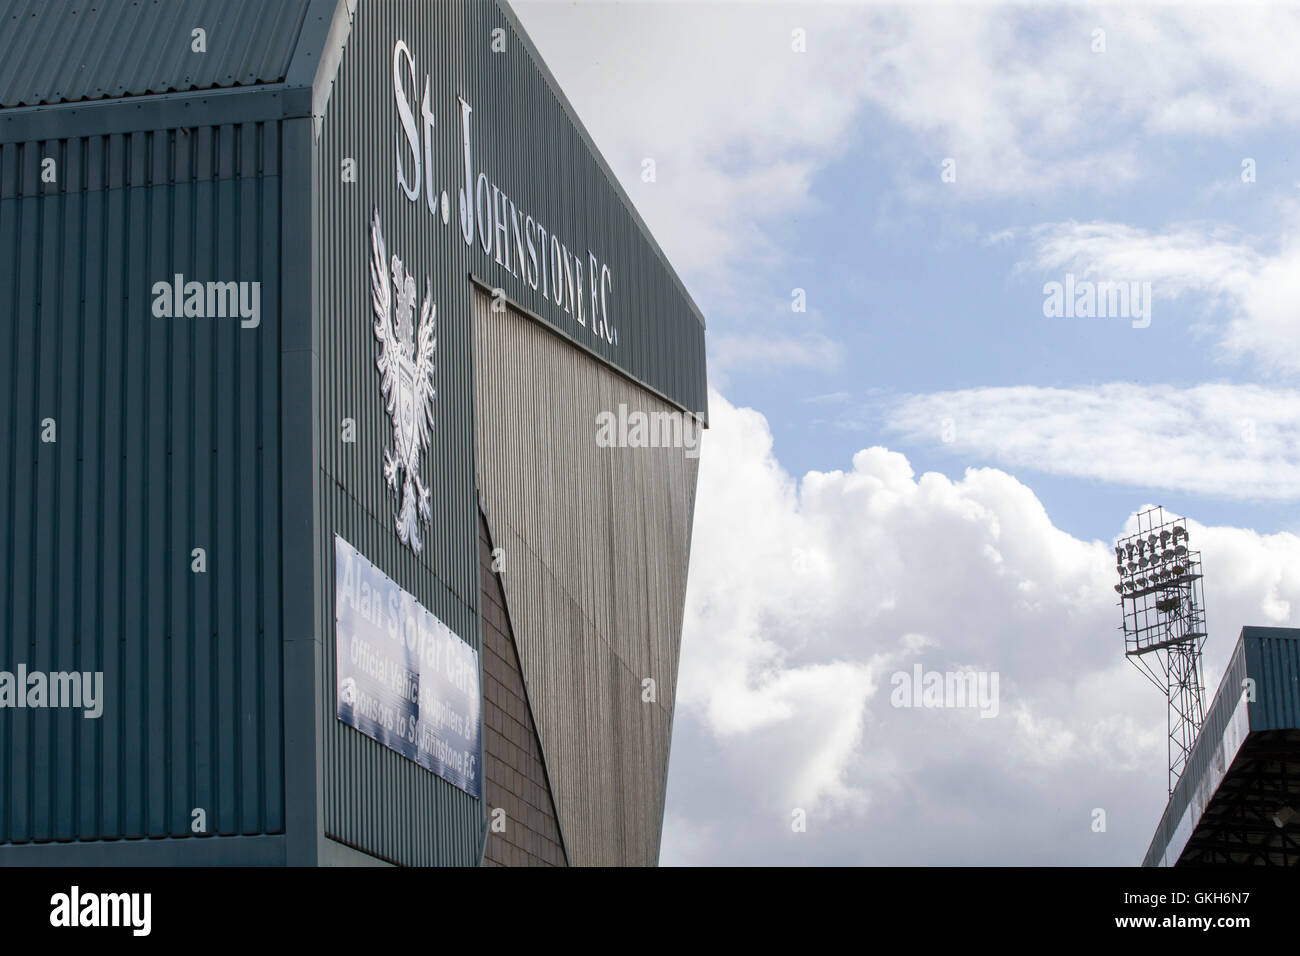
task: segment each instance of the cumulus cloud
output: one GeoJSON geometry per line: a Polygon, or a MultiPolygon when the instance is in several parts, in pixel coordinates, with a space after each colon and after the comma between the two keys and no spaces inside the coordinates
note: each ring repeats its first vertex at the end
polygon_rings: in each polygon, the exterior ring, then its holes
{"type": "MultiPolygon", "coordinates": [[[[1030,488],[1000,470],[970,469],[956,482],[937,474],[916,475],[903,455],[878,447],[860,451],[845,471],[811,472],[796,482],[775,459],[766,419],[711,392],[712,425],[702,453],[662,862],[666,863],[1135,863],[1144,852],[1164,804],[1164,711],[1161,696],[1123,659],[1109,541],[1082,541],[1056,528],[1030,488]],[[998,672],[1000,701],[997,717],[985,718],[974,708],[908,708],[890,704],[895,675],[919,665],[927,672],[998,672]],[[1092,831],[1093,809],[1107,811],[1107,832],[1092,831]],[[807,815],[806,833],[793,830],[797,810],[807,815]]],[[[1213,688],[1241,624],[1300,624],[1300,538],[1194,525],[1191,529],[1214,572],[1206,581],[1210,631],[1206,674],[1213,688]]]]}
{"type": "MultiPolygon", "coordinates": [[[[1165,711],[1159,695],[1122,657],[1109,541],[1078,539],[1056,528],[1031,488],[999,468],[971,468],[958,480],[915,472],[904,455],[879,447],[859,451],[844,470],[789,476],[774,456],[767,420],[712,393],[700,475],[662,858],[664,863],[1133,863],[1141,858],[1164,803],[1165,711]],[[920,664],[924,670],[999,673],[999,716],[983,719],[976,710],[891,707],[895,675],[920,664]],[[1106,810],[1107,832],[1093,832],[1094,810],[1106,810]],[[791,829],[797,810],[807,815],[807,832],[791,829]]],[[[1065,187],[1086,197],[1167,175],[1163,155],[1142,145],[1151,136],[1215,141],[1300,121],[1299,11],[1188,6],[772,4],[562,4],[516,0],[521,18],[648,224],[703,305],[729,304],[744,326],[711,329],[712,366],[835,368],[844,353],[829,323],[796,340],[768,301],[787,270],[808,274],[804,251],[779,244],[793,222],[824,212],[818,178],[850,155],[865,155],[893,181],[872,184],[926,214],[925,204],[1046,197],[1065,187]],[[957,182],[940,183],[944,159],[956,161],[957,182]],[[807,52],[793,52],[791,31],[804,30],[807,52]],[[1098,28],[1105,32],[1105,52],[1092,52],[1098,28]]],[[[1204,494],[1290,500],[1297,485],[1296,396],[1284,390],[1113,386],[1052,390],[972,390],[906,399],[891,419],[899,437],[934,442],[951,416],[956,450],[1000,465],[1090,476],[1098,467],[1150,488],[1194,474],[1204,494]]],[[[1154,294],[1231,310],[1221,336],[1227,355],[1256,355],[1285,372],[1300,353],[1292,313],[1300,256],[1287,238],[1254,239],[1197,223],[1149,232],[1118,223],[1064,223],[1031,231],[1031,266],[1155,282],[1154,294]]],[[[1241,624],[1298,624],[1300,541],[1290,535],[1194,526],[1207,565],[1207,675],[1212,688],[1241,624]]],[[[966,231],[991,247],[1025,234],[991,225],[966,231]]]]}
{"type": "Polygon", "coordinates": [[[1046,473],[1158,489],[1177,490],[1232,499],[1289,500],[1300,498],[1300,390],[1246,385],[1210,384],[1190,387],[1115,383],[1071,388],[1021,386],[977,388],[910,396],[899,401],[887,414],[887,429],[918,445],[946,446],[963,458],[1046,473]]]}

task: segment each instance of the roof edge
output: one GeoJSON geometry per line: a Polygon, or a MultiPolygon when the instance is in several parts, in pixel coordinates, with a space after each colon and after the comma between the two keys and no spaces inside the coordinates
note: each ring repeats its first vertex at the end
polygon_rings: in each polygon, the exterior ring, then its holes
{"type": "Polygon", "coordinates": [[[164,94],[148,94],[130,97],[0,109],[0,142],[5,144],[154,131],[174,128],[288,120],[310,116],[310,91],[300,88],[288,89],[281,83],[164,94]]]}
{"type": "Polygon", "coordinates": [[[314,118],[314,136],[319,139],[325,115],[355,16],[358,0],[311,0],[286,73],[285,85],[289,88],[310,88],[312,92],[312,114],[314,118]]]}
{"type": "Polygon", "coordinates": [[[581,138],[623,204],[655,253],[666,266],[673,280],[702,327],[707,329],[707,324],[700,309],[670,260],[646,224],[635,205],[583,124],[576,111],[525,29],[508,0],[497,0],[497,6],[512,28],[581,138]]]}

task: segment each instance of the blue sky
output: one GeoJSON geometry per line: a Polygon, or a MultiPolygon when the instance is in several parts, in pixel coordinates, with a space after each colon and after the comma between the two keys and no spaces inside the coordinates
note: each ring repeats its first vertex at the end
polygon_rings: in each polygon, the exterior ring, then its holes
{"type": "MultiPolygon", "coordinates": [[[[883,441],[908,454],[918,471],[936,470],[957,477],[968,464],[996,464],[991,458],[953,456],[938,442],[900,441],[884,429],[890,401],[909,393],[1030,384],[1065,388],[1118,381],[1189,386],[1206,382],[1245,383],[1286,381],[1249,360],[1228,361],[1214,351],[1213,325],[1223,320],[1227,307],[1188,296],[1156,301],[1150,328],[1138,330],[1119,318],[1044,318],[1042,285],[1061,271],[1026,266],[1032,230],[1047,222],[1110,220],[1153,231],[1184,221],[1229,227],[1269,248],[1279,230],[1279,206],[1296,199],[1300,175],[1288,162],[1300,144],[1294,128],[1271,127],[1209,145],[1194,138],[1145,137],[1135,123],[1104,131],[1107,137],[1135,139],[1158,176],[1118,185],[1103,180],[1031,198],[962,196],[959,184],[940,182],[941,157],[926,155],[924,142],[870,108],[854,118],[844,150],[813,178],[807,213],[791,217],[781,228],[782,269],[753,272],[750,300],[764,304],[772,325],[796,334],[801,327],[816,327],[840,345],[840,360],[825,368],[729,369],[729,399],[764,410],[773,429],[778,457],[794,473],[834,467],[863,445],[883,441]],[[806,288],[812,317],[791,312],[791,288],[806,288]],[[1256,183],[1240,182],[1242,157],[1256,158],[1256,183]],[[914,202],[899,201],[900,181],[921,194],[914,202]],[[912,166],[897,164],[900,150],[921,158],[912,166]]],[[[1061,527],[1079,535],[1105,536],[1154,490],[1139,485],[1055,477],[1033,469],[1022,469],[1061,527]]],[[[1297,530],[1295,507],[1269,502],[1189,495],[1168,488],[1155,497],[1208,523],[1236,522],[1262,531],[1297,530]]],[[[721,299],[706,311],[713,329],[740,329],[753,325],[754,305],[721,299]]]]}
{"type": "Polygon", "coordinates": [[[1164,803],[1164,713],[1161,698],[1122,658],[1109,548],[1135,509],[1152,503],[1189,517],[1206,565],[1208,693],[1242,624],[1300,625],[1300,316],[1300,153],[1300,12],[1293,6],[670,3],[533,2],[516,3],[525,26],[708,318],[712,424],[703,445],[663,851],[664,862],[1131,863],[1141,858],[1164,803]],[[1003,700],[998,719],[891,706],[891,677],[914,666],[999,673],[1003,700]],[[1043,284],[1069,275],[1098,282],[1150,282],[1153,298],[1149,328],[1122,318],[1045,318],[1043,284]],[[789,814],[807,811],[808,831],[791,833],[789,814]],[[1110,814],[1106,832],[1088,826],[1097,807],[1110,814]],[[807,313],[791,311],[793,289],[806,290],[807,313]],[[640,177],[646,157],[656,160],[655,182],[640,177]],[[956,182],[941,181],[944,160],[955,161],[956,182]]]}

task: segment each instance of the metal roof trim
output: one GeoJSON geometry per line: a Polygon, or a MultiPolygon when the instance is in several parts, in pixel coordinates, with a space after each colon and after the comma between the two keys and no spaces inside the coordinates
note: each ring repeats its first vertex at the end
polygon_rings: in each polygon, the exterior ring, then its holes
{"type": "Polygon", "coordinates": [[[286,71],[285,82],[289,88],[310,87],[312,91],[312,109],[315,137],[319,137],[328,105],[351,31],[359,0],[311,0],[300,35],[286,71]]]}
{"type": "Polygon", "coordinates": [[[676,270],[640,214],[637,208],[597,146],[558,82],[507,0],[497,0],[497,5],[544,79],[597,164],[607,178],[618,197],[656,254],[664,264],[687,303],[702,327],[708,328],[704,316],[676,270]]]}
{"type": "Polygon", "coordinates": [[[311,116],[310,90],[290,88],[281,83],[250,87],[226,88],[185,93],[155,94],[132,97],[129,102],[120,99],[85,101],[0,110],[0,143],[36,142],[177,128],[297,119],[311,116]]]}
{"type": "Polygon", "coordinates": [[[0,32],[0,110],[131,99],[141,96],[252,88],[283,82],[300,40],[309,5],[317,0],[284,0],[272,4],[253,0],[135,0],[129,6],[98,0],[72,0],[58,5],[35,0],[0,0],[0,21],[6,21],[0,32]],[[205,50],[194,51],[195,33],[202,28],[205,50]]]}

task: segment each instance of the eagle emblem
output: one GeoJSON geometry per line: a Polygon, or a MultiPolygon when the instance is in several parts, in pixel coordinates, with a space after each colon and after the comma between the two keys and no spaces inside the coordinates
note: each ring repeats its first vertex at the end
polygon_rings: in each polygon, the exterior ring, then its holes
{"type": "Polygon", "coordinates": [[[399,499],[394,524],[400,540],[418,555],[423,551],[418,527],[431,519],[430,491],[420,480],[419,455],[429,443],[433,427],[435,324],[436,310],[431,301],[431,284],[428,279],[418,325],[414,322],[417,301],[415,280],[395,254],[388,262],[379,214],[376,208],[371,228],[371,272],[375,335],[382,347],[376,364],[381,376],[381,389],[393,428],[393,448],[384,450],[383,474],[391,495],[399,499]]]}

